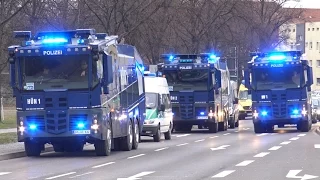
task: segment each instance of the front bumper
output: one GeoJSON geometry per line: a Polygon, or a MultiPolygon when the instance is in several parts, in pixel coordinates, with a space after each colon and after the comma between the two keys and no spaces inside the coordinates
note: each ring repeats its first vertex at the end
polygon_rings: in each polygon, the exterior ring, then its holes
{"type": "Polygon", "coordinates": [[[152,124],[150,125],[143,125],[142,131],[141,135],[144,136],[154,135],[156,134],[158,129],[159,129],[159,126],[156,124],[152,124]]]}

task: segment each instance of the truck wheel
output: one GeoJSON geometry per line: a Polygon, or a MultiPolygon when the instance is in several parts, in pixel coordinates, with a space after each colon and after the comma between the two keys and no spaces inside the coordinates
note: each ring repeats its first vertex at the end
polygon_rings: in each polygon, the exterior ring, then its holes
{"type": "Polygon", "coordinates": [[[225,127],[225,123],[223,122],[219,122],[218,125],[218,131],[224,131],[225,127]]]}
{"type": "Polygon", "coordinates": [[[239,127],[239,119],[236,123],[235,121],[235,127],[239,127]]]}
{"type": "Polygon", "coordinates": [[[313,118],[315,119],[312,119],[312,123],[314,124],[317,123],[317,119],[313,118]]]}
{"type": "Polygon", "coordinates": [[[231,119],[229,125],[230,125],[230,129],[234,129],[236,125],[235,120],[234,118],[229,118],[231,119]]]}
{"type": "Polygon", "coordinates": [[[208,126],[210,134],[211,133],[217,133],[218,131],[218,123],[209,123],[208,126]]]}
{"type": "Polygon", "coordinates": [[[30,157],[35,157],[40,156],[41,152],[41,144],[36,142],[29,141],[25,141],[27,142],[24,142],[25,151],[27,156],[30,157]]]}
{"type": "Polygon", "coordinates": [[[165,140],[171,140],[171,132],[172,126],[170,122],[169,130],[165,133],[164,132],[165,140]]]}
{"type": "Polygon", "coordinates": [[[104,140],[99,140],[94,143],[95,151],[97,156],[109,156],[111,154],[112,140],[112,134],[111,125],[109,122],[106,130],[107,131],[106,134],[106,139],[104,140]]]}
{"type": "Polygon", "coordinates": [[[153,135],[154,142],[160,142],[161,138],[161,133],[160,128],[159,126],[156,132],[157,133],[153,135]]]}
{"type": "Polygon", "coordinates": [[[133,144],[132,149],[137,149],[139,144],[140,138],[140,131],[138,123],[138,121],[137,121],[134,126],[133,132],[134,132],[133,144]]]}
{"type": "Polygon", "coordinates": [[[257,133],[264,133],[265,132],[265,128],[262,127],[264,126],[260,123],[254,123],[254,132],[257,133]]]}
{"type": "Polygon", "coordinates": [[[122,138],[121,142],[122,140],[121,147],[122,145],[122,150],[127,151],[128,151],[132,150],[133,138],[133,133],[132,122],[130,119],[128,129],[128,135],[123,138],[122,138]]]}
{"type": "Polygon", "coordinates": [[[308,132],[310,129],[309,121],[303,121],[298,124],[300,125],[297,125],[297,129],[301,131],[302,132],[308,132]]]}

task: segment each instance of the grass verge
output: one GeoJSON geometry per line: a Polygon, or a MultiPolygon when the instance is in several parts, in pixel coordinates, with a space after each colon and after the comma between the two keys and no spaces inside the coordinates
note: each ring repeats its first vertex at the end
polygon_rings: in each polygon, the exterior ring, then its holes
{"type": "Polygon", "coordinates": [[[0,134],[0,144],[6,144],[13,143],[17,142],[17,133],[15,132],[11,132],[13,133],[4,133],[0,134]]]}
{"type": "Polygon", "coordinates": [[[0,122],[0,129],[4,129],[15,128],[17,127],[16,123],[16,119],[14,118],[5,118],[3,122],[0,122]]]}

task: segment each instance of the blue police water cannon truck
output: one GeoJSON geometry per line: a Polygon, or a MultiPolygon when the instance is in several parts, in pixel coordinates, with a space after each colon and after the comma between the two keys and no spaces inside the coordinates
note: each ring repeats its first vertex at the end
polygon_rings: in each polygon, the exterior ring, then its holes
{"type": "Polygon", "coordinates": [[[55,152],[67,152],[82,151],[85,143],[94,144],[97,156],[108,156],[112,149],[129,151],[138,148],[140,137],[145,116],[144,72],[142,59],[134,46],[117,43],[117,36],[109,36],[104,33],[96,33],[94,29],[77,29],[77,30],[57,32],[40,32],[33,37],[30,31],[14,31],[15,38],[22,38],[22,44],[8,47],[10,67],[11,84],[16,101],[18,141],[24,143],[27,156],[39,156],[46,143],[52,144],[55,152]]]}
{"type": "Polygon", "coordinates": [[[254,129],[255,133],[272,132],[275,124],[279,127],[283,127],[287,124],[297,124],[297,129],[303,132],[308,132],[311,128],[312,123],[311,114],[310,98],[311,86],[313,82],[312,68],[308,64],[307,60],[301,59],[302,55],[300,51],[277,51],[279,52],[261,53],[251,53],[252,59],[248,64],[248,68],[244,71],[245,83],[246,87],[251,90],[252,96],[252,108],[254,129]]]}
{"type": "Polygon", "coordinates": [[[227,104],[224,103],[223,94],[227,92],[225,90],[227,83],[222,83],[222,70],[220,69],[221,63],[218,57],[213,54],[209,54],[164,54],[160,56],[163,63],[158,65],[158,70],[167,80],[170,92],[173,114],[174,112],[173,119],[174,129],[177,131],[191,131],[193,125],[198,125],[199,128],[208,128],[210,132],[215,133],[220,130],[227,130],[228,126],[228,115],[226,111],[228,109],[227,104]]]}

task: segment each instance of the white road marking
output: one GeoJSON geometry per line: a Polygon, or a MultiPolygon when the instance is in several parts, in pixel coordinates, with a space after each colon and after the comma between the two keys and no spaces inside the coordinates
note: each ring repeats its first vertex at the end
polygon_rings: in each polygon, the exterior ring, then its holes
{"type": "Polygon", "coordinates": [[[138,155],[132,156],[127,158],[127,159],[131,159],[143,156],[146,154],[140,154],[138,155]]]}
{"type": "Polygon", "coordinates": [[[305,174],[302,176],[298,176],[298,174],[303,170],[290,170],[286,176],[286,178],[290,178],[297,179],[305,180],[317,178],[319,176],[316,176],[305,174]]]}
{"type": "Polygon", "coordinates": [[[222,134],[225,135],[229,135],[231,133],[224,133],[226,134],[222,134]]]}
{"type": "Polygon", "coordinates": [[[213,151],[217,150],[221,150],[226,149],[224,148],[231,146],[229,145],[223,145],[221,146],[220,146],[216,148],[209,148],[213,151]]]}
{"type": "Polygon", "coordinates": [[[194,141],[197,143],[197,142],[201,142],[205,140],[206,139],[202,139],[194,141]]]}
{"type": "Polygon", "coordinates": [[[146,172],[142,172],[135,175],[131,176],[127,178],[117,178],[117,180],[134,180],[141,179],[142,176],[145,176],[153,173],[156,171],[148,171],[146,172]]]}
{"type": "Polygon", "coordinates": [[[0,172],[0,176],[10,174],[13,172],[0,172]]]}
{"type": "Polygon", "coordinates": [[[237,166],[246,166],[252,163],[253,162],[255,161],[253,160],[246,160],[236,165],[237,166]]]}
{"type": "Polygon", "coordinates": [[[307,134],[299,134],[298,137],[302,137],[306,135],[307,134]]]}
{"type": "Polygon", "coordinates": [[[218,136],[213,136],[209,138],[211,138],[212,139],[220,137],[218,136]]]}
{"type": "Polygon", "coordinates": [[[263,157],[269,154],[271,152],[263,152],[261,153],[260,153],[254,156],[255,157],[263,157]]]}
{"type": "Polygon", "coordinates": [[[277,133],[273,133],[270,135],[275,135],[279,133],[277,133]]]}
{"type": "Polygon", "coordinates": [[[272,151],[280,149],[282,146],[274,146],[268,150],[274,150],[272,151]]]}
{"type": "Polygon", "coordinates": [[[237,131],[233,131],[235,132],[239,132],[238,129],[237,131]]]}
{"type": "Polygon", "coordinates": [[[169,148],[167,147],[163,147],[165,148],[162,148],[154,150],[155,151],[161,151],[169,148]]]}
{"type": "Polygon", "coordinates": [[[225,170],[227,171],[223,171],[211,177],[214,178],[222,178],[227,176],[236,171],[234,170],[225,170]]]}
{"type": "Polygon", "coordinates": [[[86,173],[85,173],[71,177],[68,178],[74,178],[86,175],[94,173],[92,172],[88,172],[86,173]]]}
{"type": "Polygon", "coordinates": [[[116,163],[114,162],[109,162],[104,164],[94,166],[92,167],[93,169],[102,167],[116,163]]]}
{"type": "Polygon", "coordinates": [[[257,136],[264,136],[269,134],[267,133],[264,133],[256,135],[257,136]]]}
{"type": "Polygon", "coordinates": [[[180,147],[178,146],[183,146],[188,144],[190,143],[185,143],[176,145],[177,146],[180,147]]]}
{"type": "Polygon", "coordinates": [[[279,144],[284,145],[286,145],[292,142],[290,141],[285,141],[279,144]]]}
{"type": "Polygon", "coordinates": [[[243,130],[249,130],[251,128],[243,128],[243,130]]]}
{"type": "Polygon", "coordinates": [[[315,143],[314,148],[318,148],[316,149],[320,148],[320,144],[316,144],[315,143]]]}
{"type": "Polygon", "coordinates": [[[290,139],[288,140],[297,140],[301,137],[294,137],[290,139]]]}
{"type": "Polygon", "coordinates": [[[75,172],[70,172],[68,173],[67,173],[55,176],[47,178],[46,177],[47,180],[54,179],[66,176],[77,173],[75,172]]]}
{"type": "Polygon", "coordinates": [[[179,138],[180,137],[185,137],[191,135],[189,134],[185,134],[181,135],[175,136],[179,138]]]}

